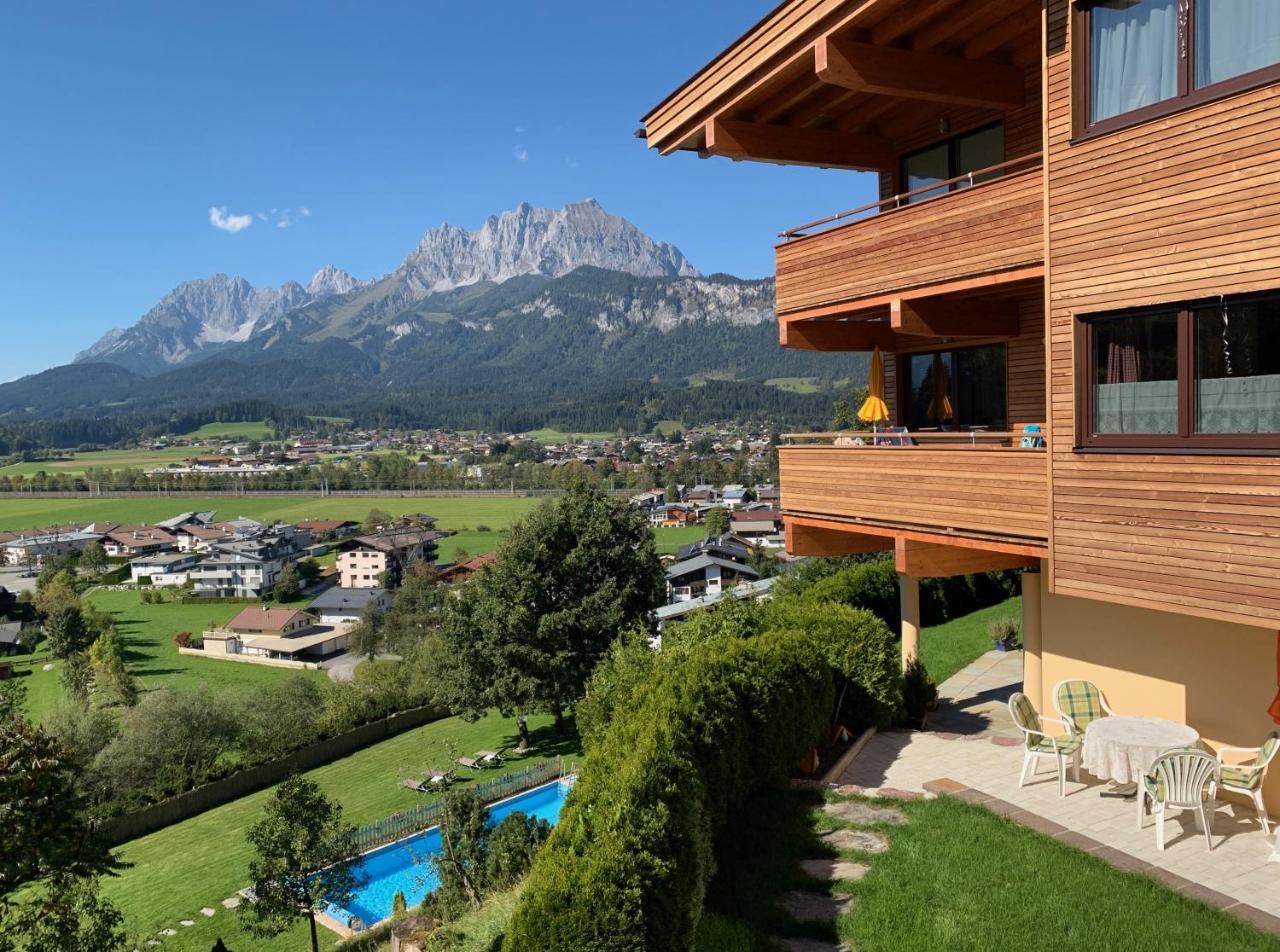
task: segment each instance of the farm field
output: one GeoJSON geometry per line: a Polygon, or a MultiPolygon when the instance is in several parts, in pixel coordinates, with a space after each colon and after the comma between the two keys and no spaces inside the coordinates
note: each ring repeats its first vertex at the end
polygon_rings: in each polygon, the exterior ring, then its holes
{"type": "Polygon", "coordinates": [[[75,453],[70,459],[63,459],[13,463],[0,468],[0,476],[31,476],[41,472],[52,474],[82,475],[91,468],[100,469],[154,468],[180,462],[193,456],[211,452],[208,448],[184,446],[158,449],[108,450],[75,453]]]}
{"type": "Polygon", "coordinates": [[[619,434],[615,432],[566,432],[551,428],[544,428],[522,434],[527,438],[540,443],[558,443],[573,440],[591,440],[595,441],[614,440],[619,439],[619,434]]]}
{"type": "Polygon", "coordinates": [[[765,384],[787,391],[802,394],[816,393],[819,389],[814,378],[786,377],[766,379],[765,384]]]}
{"type": "Polygon", "coordinates": [[[206,424],[188,434],[182,434],[182,438],[191,439],[233,439],[260,440],[270,438],[273,432],[271,427],[262,421],[240,421],[238,422],[214,422],[206,424]]]}
{"type": "MultiPolygon", "coordinates": [[[[223,624],[246,606],[240,603],[183,605],[177,603],[141,604],[139,592],[98,590],[85,596],[93,605],[111,614],[124,645],[129,669],[138,678],[143,691],[165,686],[188,690],[203,688],[220,695],[244,692],[262,683],[279,681],[293,674],[323,680],[324,672],[292,670],[180,655],[173,638],[180,631],[201,632],[212,623],[223,624]]],[[[42,668],[52,658],[37,656],[35,665],[16,668],[27,687],[27,711],[33,720],[41,720],[55,707],[63,695],[59,680],[59,662],[48,672],[42,668]]],[[[304,599],[296,604],[303,605],[311,599],[304,599]]]]}
{"type": "MultiPolygon", "coordinates": [[[[156,952],[207,952],[220,935],[229,949],[262,952],[291,952],[308,946],[306,926],[302,922],[272,941],[250,937],[240,928],[236,912],[224,909],[220,902],[247,884],[247,867],[251,854],[244,833],[259,817],[271,791],[266,789],[123,845],[118,854],[134,867],[103,883],[103,894],[121,906],[128,928],[137,932],[139,947],[147,937],[159,940],[156,952]],[[165,937],[156,934],[163,928],[177,929],[177,935],[165,937]],[[205,906],[216,910],[212,919],[199,914],[205,906]],[[192,928],[178,925],[183,918],[196,921],[192,928]]],[[[404,777],[420,776],[427,767],[444,766],[454,755],[483,749],[498,750],[515,745],[514,721],[492,714],[471,725],[455,717],[425,725],[305,774],[343,806],[345,819],[360,826],[432,799],[432,795],[415,793],[398,785],[404,777]]],[[[550,726],[550,716],[529,717],[535,750],[527,758],[510,760],[504,767],[475,773],[463,770],[464,778],[485,780],[525,767],[538,760],[579,754],[575,733],[556,738],[550,726]]],[[[322,944],[329,949],[334,943],[333,934],[321,929],[322,944]]]]}

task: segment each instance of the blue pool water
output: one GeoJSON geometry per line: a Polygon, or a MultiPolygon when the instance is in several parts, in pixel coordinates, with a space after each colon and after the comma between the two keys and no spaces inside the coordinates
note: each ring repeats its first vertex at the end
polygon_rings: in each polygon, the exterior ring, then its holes
{"type": "MultiPolygon", "coordinates": [[[[429,859],[441,850],[439,827],[432,827],[422,833],[371,851],[355,866],[356,875],[368,878],[348,906],[329,905],[326,912],[344,925],[354,916],[360,918],[366,927],[390,917],[396,891],[402,892],[410,910],[439,885],[429,859]]],[[[497,823],[511,813],[518,812],[555,824],[571,785],[567,780],[561,780],[520,794],[494,805],[489,811],[491,818],[497,823]]]]}

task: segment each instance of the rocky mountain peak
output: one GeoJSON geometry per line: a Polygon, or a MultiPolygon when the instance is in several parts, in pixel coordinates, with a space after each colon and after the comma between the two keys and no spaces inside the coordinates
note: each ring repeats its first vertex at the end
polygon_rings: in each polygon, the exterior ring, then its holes
{"type": "Polygon", "coordinates": [[[315,298],[348,293],[362,284],[346,271],[331,265],[325,265],[312,276],[305,289],[308,294],[315,298]]]}

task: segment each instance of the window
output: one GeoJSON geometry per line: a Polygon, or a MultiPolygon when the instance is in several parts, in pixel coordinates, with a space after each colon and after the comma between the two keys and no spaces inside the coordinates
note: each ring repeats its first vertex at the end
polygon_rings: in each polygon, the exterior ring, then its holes
{"type": "Polygon", "coordinates": [[[1081,441],[1084,446],[1141,448],[1280,449],[1280,294],[1234,298],[1084,320],[1082,331],[1081,441]]]}
{"type": "Polygon", "coordinates": [[[1004,345],[991,346],[907,355],[903,359],[905,423],[911,431],[934,430],[963,431],[973,428],[1004,430],[1007,426],[1006,393],[1006,355],[1004,345]]]}
{"type": "Polygon", "coordinates": [[[1074,65],[1077,78],[1077,130],[1103,132],[1258,85],[1280,79],[1280,4],[1272,0],[1082,0],[1077,21],[1076,45],[1083,57],[1074,65]]]}
{"type": "MultiPolygon", "coordinates": [[[[1002,124],[995,124],[954,138],[903,157],[901,172],[901,191],[910,192],[1004,163],[1004,128],[1002,124]]],[[[907,202],[924,200],[968,186],[968,182],[964,181],[913,196],[907,202]]],[[[974,178],[976,183],[999,177],[1000,173],[996,172],[974,178]]]]}

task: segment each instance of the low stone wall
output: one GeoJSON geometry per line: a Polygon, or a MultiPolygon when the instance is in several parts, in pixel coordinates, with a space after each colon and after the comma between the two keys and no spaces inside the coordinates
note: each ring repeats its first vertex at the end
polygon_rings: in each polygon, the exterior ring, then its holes
{"type": "Polygon", "coordinates": [[[447,716],[447,711],[425,707],[406,711],[302,748],[280,759],[254,766],[153,805],[104,821],[101,830],[110,845],[116,845],[148,834],[277,783],[294,773],[313,769],[407,731],[447,716]]]}

